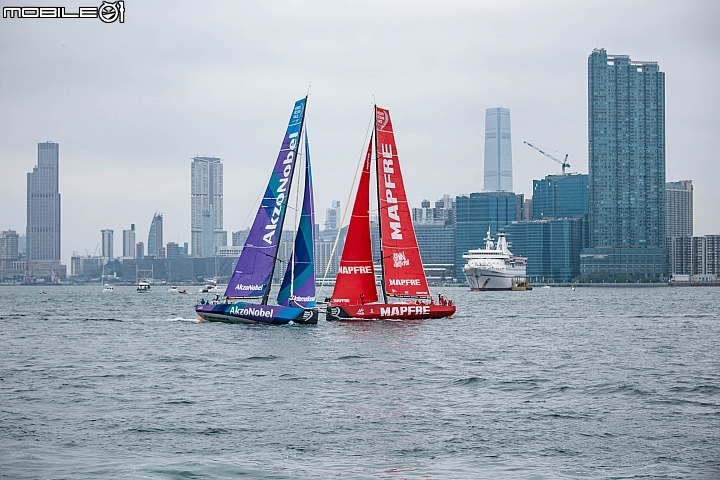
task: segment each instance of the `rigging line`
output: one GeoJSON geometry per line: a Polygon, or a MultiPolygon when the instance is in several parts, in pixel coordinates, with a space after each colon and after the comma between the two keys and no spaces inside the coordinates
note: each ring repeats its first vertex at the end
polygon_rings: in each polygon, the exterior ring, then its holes
{"type": "Polygon", "coordinates": [[[367,128],[365,137],[361,149],[360,158],[358,162],[349,193],[335,240],[325,270],[322,282],[316,298],[320,298],[323,291],[329,270],[336,251],[343,225],[344,225],[348,208],[351,202],[353,192],[355,188],[358,177],[358,175],[365,160],[365,146],[367,143],[369,134],[374,121],[375,113],[373,109],[373,114],[367,128]]]}

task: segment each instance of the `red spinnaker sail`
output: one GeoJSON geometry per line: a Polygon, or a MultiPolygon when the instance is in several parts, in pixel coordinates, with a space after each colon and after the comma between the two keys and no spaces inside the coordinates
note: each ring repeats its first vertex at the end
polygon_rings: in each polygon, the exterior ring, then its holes
{"type": "Polygon", "coordinates": [[[359,183],[354,206],[340,262],[339,270],[332,296],[331,303],[341,305],[354,305],[378,301],[372,256],[369,214],[370,165],[371,161],[372,142],[371,138],[359,183]]]}
{"type": "Polygon", "coordinates": [[[386,291],[388,295],[422,297],[429,297],[429,291],[414,230],[401,172],[389,111],[376,107],[377,167],[383,262],[386,291]]]}

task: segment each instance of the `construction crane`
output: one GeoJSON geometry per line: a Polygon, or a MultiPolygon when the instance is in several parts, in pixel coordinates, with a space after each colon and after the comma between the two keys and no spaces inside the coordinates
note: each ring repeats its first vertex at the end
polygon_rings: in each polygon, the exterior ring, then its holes
{"type": "Polygon", "coordinates": [[[566,154],[564,160],[562,161],[551,155],[534,145],[524,140],[524,143],[539,152],[553,160],[558,163],[562,165],[562,175],[565,175],[565,169],[571,165],[567,162],[568,154],[566,154]]]}

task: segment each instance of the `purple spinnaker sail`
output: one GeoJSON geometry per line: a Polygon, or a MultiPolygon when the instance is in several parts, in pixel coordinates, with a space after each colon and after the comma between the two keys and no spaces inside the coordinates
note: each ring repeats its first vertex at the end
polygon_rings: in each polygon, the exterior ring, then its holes
{"type": "Polygon", "coordinates": [[[263,198],[236,266],[225,293],[225,297],[256,297],[263,296],[266,300],[274,267],[295,165],[307,98],[303,98],[295,103],[280,151],[263,198]]]}
{"type": "Polygon", "coordinates": [[[309,145],[307,135],[305,131],[305,146],[306,160],[304,193],[300,221],[295,239],[292,263],[289,262],[281,288],[278,294],[278,305],[312,308],[316,306],[316,295],[314,251],[314,196],[313,192],[309,145]]]}

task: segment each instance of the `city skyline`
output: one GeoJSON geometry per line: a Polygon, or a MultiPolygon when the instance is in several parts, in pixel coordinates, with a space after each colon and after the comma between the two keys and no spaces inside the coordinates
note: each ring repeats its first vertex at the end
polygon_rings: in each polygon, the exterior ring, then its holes
{"type": "Polygon", "coordinates": [[[163,14],[171,4],[127,5],[125,24],[43,19],[0,19],[0,60],[13,75],[0,76],[0,99],[7,112],[0,129],[0,229],[25,230],[25,187],[22,178],[36,164],[34,145],[49,138],[63,145],[60,185],[63,196],[62,263],[67,263],[73,250],[94,252],[101,228],[125,229],[130,223],[138,224],[138,239],[147,240],[149,219],[156,210],[164,213],[166,240],[189,243],[190,205],[186,159],[204,151],[223,159],[225,180],[225,226],[227,232],[243,229],[248,213],[256,208],[257,186],[267,182],[267,168],[277,152],[288,105],[306,94],[309,86],[308,127],[316,166],[317,204],[325,206],[335,199],[346,200],[372,110],[373,97],[392,112],[411,205],[420,205],[422,199],[480,191],[483,186],[484,110],[500,104],[513,110],[513,191],[531,196],[532,180],[559,173],[559,167],[521,144],[525,140],[568,153],[573,172],[587,173],[587,55],[594,48],[630,53],[634,59],[659,61],[671,80],[667,87],[667,181],[693,179],[696,236],[720,232],[720,221],[713,211],[720,198],[720,175],[714,155],[718,73],[718,35],[711,19],[719,17],[720,7],[712,2],[649,2],[564,5],[532,5],[510,2],[488,9],[480,5],[454,3],[385,6],[360,2],[341,10],[330,4],[287,9],[290,4],[186,6],[170,19],[163,14]],[[311,27],[298,41],[300,54],[287,56],[288,33],[298,21],[311,27]],[[183,33],[195,28],[201,34],[191,41],[183,33]],[[168,42],[154,42],[158,34],[168,42]]]}

